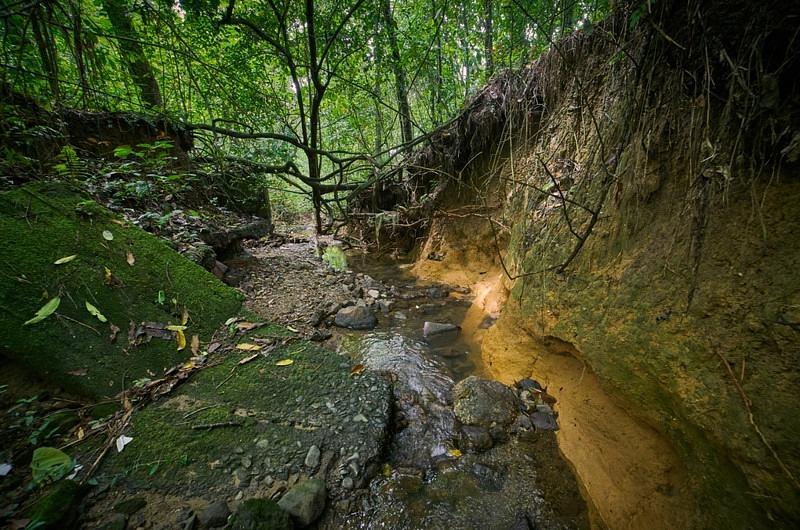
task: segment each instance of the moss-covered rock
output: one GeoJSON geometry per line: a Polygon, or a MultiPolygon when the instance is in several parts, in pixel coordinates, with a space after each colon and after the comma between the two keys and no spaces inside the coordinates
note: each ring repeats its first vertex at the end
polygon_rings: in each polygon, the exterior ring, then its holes
{"type": "Polygon", "coordinates": [[[84,495],[88,492],[88,488],[74,481],[65,479],[52,484],[26,511],[24,515],[30,520],[30,526],[41,530],[71,528],[78,516],[78,506],[84,495]]]}
{"type": "Polygon", "coordinates": [[[186,337],[196,334],[204,341],[229,317],[237,312],[241,304],[241,296],[202,268],[179,255],[157,238],[112,216],[110,212],[96,205],[86,216],[86,198],[64,186],[38,183],[0,194],[0,259],[4,272],[0,279],[0,353],[22,363],[37,374],[75,392],[94,397],[113,395],[136,379],[158,377],[166,369],[185,360],[190,355],[188,347],[179,352],[168,332],[165,339],[152,338],[149,342],[135,346],[129,343],[128,330],[144,322],[181,324],[184,309],[188,314],[186,337]],[[54,313],[40,322],[24,325],[47,301],[60,297],[60,304],[54,313]],[[90,314],[87,303],[96,308],[103,318],[90,314]],[[75,259],[56,265],[56,260],[75,255],[75,259]]]}
{"type": "Polygon", "coordinates": [[[275,502],[269,499],[256,498],[244,501],[232,518],[229,524],[230,530],[291,530],[293,527],[291,522],[287,513],[280,508],[275,502]]]}

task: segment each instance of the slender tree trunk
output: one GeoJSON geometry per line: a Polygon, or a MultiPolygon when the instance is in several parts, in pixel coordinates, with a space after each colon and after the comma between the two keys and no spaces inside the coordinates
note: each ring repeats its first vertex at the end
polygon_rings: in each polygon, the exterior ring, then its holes
{"type": "Polygon", "coordinates": [[[133,80],[139,89],[142,102],[150,107],[160,107],[163,103],[158,83],[150,64],[138,39],[138,35],[134,27],[128,11],[128,6],[125,0],[102,0],[102,4],[108,16],[117,37],[123,60],[126,64],[133,80]]]}
{"type": "Polygon", "coordinates": [[[487,78],[492,76],[494,72],[493,39],[493,0],[484,0],[484,44],[487,78]]]}
{"type": "Polygon", "coordinates": [[[405,72],[402,66],[397,37],[397,28],[391,11],[390,0],[382,0],[381,4],[383,19],[389,42],[390,48],[392,68],[395,79],[395,83],[396,95],[401,124],[401,139],[404,144],[412,140],[412,126],[410,108],[407,91],[408,90],[405,72]]]}
{"type": "Polygon", "coordinates": [[[42,65],[47,75],[48,82],[54,99],[56,102],[60,101],[60,87],[58,75],[58,67],[57,50],[52,35],[49,31],[47,23],[44,19],[45,14],[49,17],[50,13],[36,6],[31,17],[31,24],[32,30],[39,52],[42,65]]]}

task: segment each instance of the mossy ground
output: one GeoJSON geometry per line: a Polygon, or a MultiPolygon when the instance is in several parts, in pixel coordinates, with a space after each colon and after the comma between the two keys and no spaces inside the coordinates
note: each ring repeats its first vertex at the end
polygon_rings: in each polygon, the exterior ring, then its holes
{"type": "MultiPolygon", "coordinates": [[[[312,444],[336,457],[358,453],[361,463],[378,457],[385,441],[391,396],[389,385],[384,379],[368,373],[357,376],[350,376],[351,360],[306,341],[293,340],[266,355],[241,365],[240,361],[251,356],[251,352],[233,350],[218,356],[221,362],[200,372],[172,394],[134,414],[131,428],[126,434],[134,439],[122,453],[110,455],[101,472],[106,479],[121,477],[134,490],[143,487],[189,495],[233,497],[237,491],[233,473],[242,470],[253,481],[247,496],[261,495],[276,480],[285,480],[294,473],[310,475],[316,472],[303,464],[312,444]],[[282,366],[275,363],[291,358],[293,364],[282,366]],[[232,425],[205,428],[196,427],[228,423],[232,425]],[[367,422],[352,420],[361,413],[367,422]]],[[[294,335],[286,330],[271,326],[257,330],[260,335],[294,335]]]]}
{"type": "Polygon", "coordinates": [[[184,308],[189,314],[187,340],[195,333],[206,342],[223,321],[237,313],[242,301],[240,294],[226,286],[205,270],[176,253],[163,242],[136,227],[114,218],[108,211],[62,185],[39,183],[0,194],[0,265],[3,269],[3,278],[0,282],[0,305],[2,334],[0,349],[2,355],[20,362],[40,376],[71,391],[96,398],[113,395],[137,379],[158,377],[167,369],[185,360],[190,354],[189,347],[178,352],[175,342],[153,338],[150,343],[131,348],[126,335],[131,323],[152,322],[179,324],[184,308]],[[62,297],[57,313],[36,324],[22,326],[46,302],[56,296],[62,297]],[[103,324],[86,310],[86,301],[95,306],[109,321],[103,324]],[[73,261],[60,265],[53,264],[57,259],[77,254],[73,261]],[[112,341],[112,324],[120,330],[112,341]],[[113,235],[111,241],[104,237],[105,230],[113,235]],[[110,282],[105,272],[106,267],[112,272],[110,282]],[[129,253],[134,257],[133,266],[128,263],[129,253]]]}

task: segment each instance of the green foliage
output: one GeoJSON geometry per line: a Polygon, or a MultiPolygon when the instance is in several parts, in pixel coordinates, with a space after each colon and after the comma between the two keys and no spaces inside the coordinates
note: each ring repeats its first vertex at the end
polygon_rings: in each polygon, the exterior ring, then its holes
{"type": "Polygon", "coordinates": [[[75,465],[71,457],[58,449],[50,447],[39,447],[34,451],[31,463],[33,481],[36,485],[40,485],[60,480],[69,474],[73,469],[75,465]]]}
{"type": "Polygon", "coordinates": [[[340,247],[333,245],[326,247],[321,259],[336,271],[344,271],[347,267],[347,258],[344,252],[340,247]]]}

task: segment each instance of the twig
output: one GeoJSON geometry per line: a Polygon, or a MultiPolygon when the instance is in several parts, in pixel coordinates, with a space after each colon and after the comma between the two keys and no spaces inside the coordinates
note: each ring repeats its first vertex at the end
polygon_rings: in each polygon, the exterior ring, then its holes
{"type": "Polygon", "coordinates": [[[186,414],[183,418],[186,419],[200,412],[213,408],[221,406],[222,405],[210,405],[208,406],[202,407],[186,414]]]}
{"type": "Polygon", "coordinates": [[[233,427],[238,427],[243,425],[239,422],[230,421],[222,422],[207,424],[192,425],[190,428],[193,430],[210,430],[218,428],[233,427]]]}
{"type": "Polygon", "coordinates": [[[98,330],[93,327],[89,325],[72,318],[60,313],[56,313],[57,317],[63,318],[89,329],[96,333],[99,337],[101,334],[98,330]]]}
{"type": "Polygon", "coordinates": [[[776,451],[769,442],[754,420],[754,415],[751,408],[751,401],[745,392],[740,382],[733,371],[724,355],[716,348],[714,348],[715,353],[719,357],[733,381],[736,388],[742,399],[748,416],[749,422],[752,426],[781,469],[791,481],[795,488],[800,489],[800,484],[779,456],[776,451]]]}

